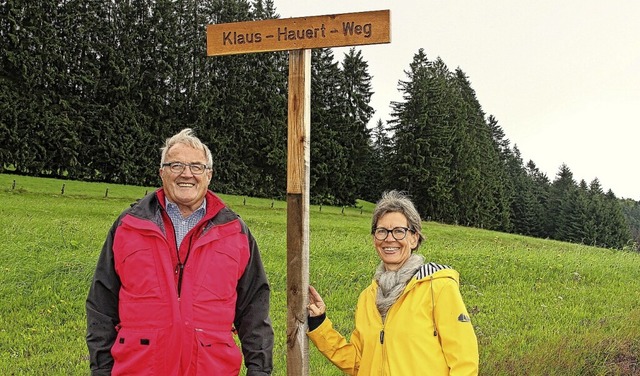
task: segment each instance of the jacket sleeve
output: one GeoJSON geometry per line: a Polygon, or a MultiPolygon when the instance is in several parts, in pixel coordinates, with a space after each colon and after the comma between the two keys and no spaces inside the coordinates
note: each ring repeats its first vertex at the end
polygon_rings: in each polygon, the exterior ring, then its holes
{"type": "Polygon", "coordinates": [[[250,255],[249,260],[244,272],[238,281],[236,310],[234,324],[238,332],[248,376],[257,376],[270,375],[273,367],[273,361],[272,356],[274,340],[274,333],[269,315],[270,299],[270,288],[257,244],[246,225],[242,223],[247,236],[250,255]]]}
{"type": "Polygon", "coordinates": [[[443,284],[436,299],[435,308],[435,323],[438,333],[445,358],[450,368],[449,376],[469,376],[478,374],[479,355],[478,350],[477,339],[466,308],[459,290],[458,283],[453,279],[447,278],[442,280],[443,284]]]}
{"type": "Polygon", "coordinates": [[[360,333],[356,330],[353,331],[350,338],[351,342],[347,342],[344,336],[334,329],[331,321],[327,316],[317,328],[307,333],[308,336],[321,353],[338,368],[346,374],[351,375],[356,375],[359,369],[361,349],[360,333]]]}
{"type": "Polygon", "coordinates": [[[95,376],[102,375],[110,375],[114,362],[110,350],[115,341],[117,335],[116,328],[119,322],[118,307],[118,297],[121,284],[114,268],[113,239],[119,218],[109,232],[99,257],[91,286],[86,301],[87,329],[86,338],[89,354],[91,374],[95,376]]]}

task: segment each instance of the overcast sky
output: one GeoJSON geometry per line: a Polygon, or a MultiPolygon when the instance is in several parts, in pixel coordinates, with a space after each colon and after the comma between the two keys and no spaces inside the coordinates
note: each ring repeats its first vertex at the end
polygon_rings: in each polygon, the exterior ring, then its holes
{"type": "MultiPolygon", "coordinates": [[[[538,0],[534,1],[498,0],[274,0],[278,13],[283,18],[390,9],[391,13],[391,44],[358,46],[369,66],[374,94],[371,104],[376,111],[373,121],[390,119],[389,102],[402,99],[396,83],[407,78],[404,73],[418,49],[423,48],[429,60],[442,59],[452,72],[459,67],[466,73],[485,113],[497,118],[512,146],[517,145],[526,163],[530,159],[553,181],[563,162],[571,169],[577,182],[583,179],[588,183],[598,177],[605,191],[611,189],[617,196],[640,200],[640,174],[638,165],[640,146],[640,0],[538,0]]],[[[346,48],[333,48],[336,61],[342,61],[346,48]]]]}

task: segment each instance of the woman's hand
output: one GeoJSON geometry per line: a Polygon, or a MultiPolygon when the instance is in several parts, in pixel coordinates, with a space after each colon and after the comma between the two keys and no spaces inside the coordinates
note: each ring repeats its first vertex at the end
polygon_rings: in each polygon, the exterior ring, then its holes
{"type": "Polygon", "coordinates": [[[326,307],[320,295],[313,286],[309,285],[309,305],[307,306],[309,314],[309,316],[314,317],[319,316],[325,313],[326,307]]]}

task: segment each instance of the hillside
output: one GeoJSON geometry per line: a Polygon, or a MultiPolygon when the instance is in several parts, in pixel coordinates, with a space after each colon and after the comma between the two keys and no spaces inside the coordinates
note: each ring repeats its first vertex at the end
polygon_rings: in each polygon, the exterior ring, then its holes
{"type": "MultiPolygon", "coordinates": [[[[640,254],[531,238],[483,230],[425,222],[427,239],[420,251],[428,260],[450,265],[461,273],[462,291],[479,339],[482,375],[640,375],[640,305],[640,254]]],[[[85,375],[88,369],[84,337],[85,329],[84,302],[97,257],[108,228],[121,211],[151,188],[46,179],[0,174],[0,326],[0,374],[31,375],[36,374],[85,375]]],[[[369,234],[371,204],[363,202],[363,209],[311,206],[310,282],[323,294],[335,326],[346,335],[351,330],[353,310],[358,294],[370,281],[377,259],[369,234]]],[[[276,332],[275,375],[285,375],[286,279],[286,202],[221,195],[246,221],[259,243],[273,292],[271,312],[276,332]]],[[[310,352],[313,375],[340,375],[312,346],[310,352]]]]}

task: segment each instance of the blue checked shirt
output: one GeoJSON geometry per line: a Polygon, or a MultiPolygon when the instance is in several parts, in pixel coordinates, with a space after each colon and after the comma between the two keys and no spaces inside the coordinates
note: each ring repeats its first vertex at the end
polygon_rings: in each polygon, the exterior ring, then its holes
{"type": "Polygon", "coordinates": [[[174,228],[177,247],[180,248],[181,242],[189,231],[194,228],[199,221],[203,218],[206,211],[206,198],[203,202],[202,205],[189,216],[187,218],[183,218],[177,205],[169,201],[165,197],[166,209],[174,228]]]}

